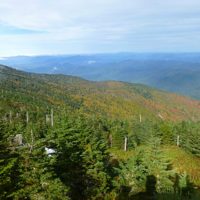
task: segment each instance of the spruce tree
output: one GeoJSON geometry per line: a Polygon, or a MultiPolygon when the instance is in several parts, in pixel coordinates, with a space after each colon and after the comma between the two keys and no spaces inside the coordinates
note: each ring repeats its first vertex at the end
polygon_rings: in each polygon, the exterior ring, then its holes
{"type": "Polygon", "coordinates": [[[119,164],[119,168],[116,168],[117,174],[118,172],[118,176],[115,180],[114,183],[117,189],[118,189],[118,193],[122,193],[123,196],[124,194],[123,187],[130,188],[129,192],[132,194],[136,194],[137,193],[145,190],[146,177],[148,174],[148,172],[146,166],[145,166],[143,161],[144,151],[137,148],[136,151],[136,153],[129,158],[125,163],[121,162],[119,164]]]}
{"type": "Polygon", "coordinates": [[[161,193],[166,192],[172,192],[173,190],[173,183],[170,177],[173,177],[175,174],[176,173],[172,170],[171,170],[168,168],[170,164],[169,160],[166,158],[165,153],[162,149],[160,149],[161,140],[160,139],[153,136],[150,136],[148,142],[148,146],[146,147],[144,156],[143,160],[144,164],[147,168],[148,172],[148,175],[152,175],[155,176],[156,180],[156,188],[157,192],[161,193]]]}
{"type": "Polygon", "coordinates": [[[18,188],[19,171],[18,170],[18,155],[15,151],[14,153],[14,148],[11,143],[11,138],[9,138],[8,133],[8,126],[5,125],[5,123],[0,122],[0,199],[5,199],[10,198],[14,195],[13,194],[18,188]]]}
{"type": "Polygon", "coordinates": [[[65,186],[56,175],[53,168],[55,161],[55,155],[48,155],[45,148],[48,144],[47,139],[39,139],[32,143],[27,144],[18,150],[20,154],[19,165],[20,170],[21,174],[20,176],[20,180],[18,184],[20,188],[15,194],[16,199],[24,198],[33,199],[39,199],[43,200],[48,199],[68,199],[68,187],[65,186]]]}

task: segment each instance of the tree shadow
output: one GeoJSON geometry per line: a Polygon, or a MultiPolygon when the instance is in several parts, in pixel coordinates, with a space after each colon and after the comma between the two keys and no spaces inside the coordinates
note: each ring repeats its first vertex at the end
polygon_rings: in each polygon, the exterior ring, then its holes
{"type": "Polygon", "coordinates": [[[136,195],[129,196],[131,197],[128,199],[140,200],[156,200],[157,193],[156,188],[156,177],[153,175],[149,175],[148,177],[147,175],[146,186],[146,190],[145,192],[141,192],[136,195]]]}
{"type": "Polygon", "coordinates": [[[146,190],[145,192],[141,192],[137,194],[131,195],[131,188],[129,187],[123,187],[121,191],[121,193],[118,197],[118,200],[125,200],[123,199],[130,200],[199,200],[200,198],[200,190],[196,190],[194,189],[194,185],[190,182],[188,176],[186,178],[186,182],[185,186],[181,188],[180,185],[180,178],[177,174],[174,181],[174,192],[164,193],[158,193],[156,190],[156,177],[153,175],[149,175],[148,177],[147,175],[146,186],[146,190]]]}

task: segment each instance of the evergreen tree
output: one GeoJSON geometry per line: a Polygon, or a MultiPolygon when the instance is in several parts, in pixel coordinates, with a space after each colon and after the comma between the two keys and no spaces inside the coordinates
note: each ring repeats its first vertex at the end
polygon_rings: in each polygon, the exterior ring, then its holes
{"type": "Polygon", "coordinates": [[[20,180],[17,184],[21,187],[14,195],[16,199],[39,199],[43,200],[48,199],[69,199],[67,195],[68,193],[68,189],[60,180],[56,175],[53,170],[53,166],[55,162],[55,156],[48,155],[45,149],[47,145],[46,139],[39,139],[31,143],[25,145],[27,146],[22,147],[18,150],[20,154],[19,165],[20,170],[21,174],[20,176],[20,180]]]}
{"type": "Polygon", "coordinates": [[[128,125],[126,121],[118,121],[120,122],[115,122],[117,123],[113,126],[112,130],[113,138],[113,148],[117,150],[123,150],[124,148],[125,137],[129,136],[128,135],[128,125]]]}
{"type": "Polygon", "coordinates": [[[169,124],[165,123],[162,123],[159,128],[159,134],[161,138],[161,143],[164,144],[173,144],[174,142],[174,135],[172,129],[169,124]]]}
{"type": "Polygon", "coordinates": [[[164,152],[161,148],[160,150],[160,143],[161,143],[160,139],[153,136],[150,136],[148,141],[148,145],[146,148],[144,156],[144,165],[147,167],[148,171],[148,175],[152,175],[155,176],[156,180],[156,188],[157,192],[163,193],[164,192],[173,192],[173,183],[171,179],[170,181],[170,177],[172,178],[175,174],[176,173],[172,170],[171,170],[168,168],[170,164],[169,160],[168,159],[167,160],[164,152]]]}
{"type": "Polygon", "coordinates": [[[118,187],[125,186],[130,188],[130,195],[140,192],[145,191],[145,188],[147,193],[151,193],[149,185],[151,185],[151,180],[153,187],[155,184],[155,192],[161,193],[166,192],[173,192],[173,182],[169,178],[174,176],[174,172],[168,169],[169,163],[166,159],[163,151],[159,149],[160,145],[160,139],[151,136],[148,142],[148,146],[141,150],[140,147],[136,148],[136,154],[131,156],[124,164],[120,163],[118,171],[118,177],[115,183],[118,187]],[[153,176],[155,178],[149,178],[153,176]]]}
{"type": "Polygon", "coordinates": [[[18,186],[19,173],[17,163],[18,165],[18,154],[15,152],[13,150],[14,147],[12,147],[10,142],[11,138],[9,138],[8,133],[8,125],[7,127],[4,123],[0,122],[0,199],[7,199],[12,197],[14,192],[17,190],[18,186]]]}
{"type": "Polygon", "coordinates": [[[109,154],[107,153],[108,145],[107,135],[102,132],[102,126],[97,123],[98,126],[94,125],[95,123],[91,123],[94,119],[87,118],[83,116],[76,118],[72,116],[64,116],[61,121],[57,123],[57,127],[50,133],[51,137],[51,144],[57,152],[59,152],[56,156],[55,169],[56,173],[60,178],[64,184],[70,188],[70,197],[73,199],[103,199],[103,197],[109,189],[109,185],[110,179],[108,171],[109,171],[109,154]]]}
{"type": "Polygon", "coordinates": [[[145,166],[143,161],[144,151],[137,148],[136,151],[136,153],[129,158],[125,163],[121,162],[119,164],[119,168],[116,168],[117,172],[118,172],[118,176],[114,182],[114,183],[118,190],[118,193],[123,195],[127,195],[128,194],[124,194],[123,188],[130,188],[129,191],[131,194],[135,194],[137,193],[145,190],[146,177],[148,174],[148,172],[146,166],[145,166]]]}
{"type": "Polygon", "coordinates": [[[197,126],[194,127],[188,131],[188,133],[187,137],[185,141],[185,146],[186,150],[187,150],[196,156],[200,157],[200,145],[199,147],[200,141],[200,128],[197,126]]]}

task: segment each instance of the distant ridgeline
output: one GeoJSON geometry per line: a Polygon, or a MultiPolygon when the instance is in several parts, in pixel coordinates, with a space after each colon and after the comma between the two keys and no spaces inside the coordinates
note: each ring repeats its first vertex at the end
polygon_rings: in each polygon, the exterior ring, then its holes
{"type": "Polygon", "coordinates": [[[194,200],[199,198],[197,190],[200,186],[200,121],[200,106],[199,101],[174,94],[167,93],[144,85],[113,81],[101,82],[93,82],[72,76],[36,74],[23,72],[4,66],[0,66],[0,199],[43,199],[56,199],[60,200],[67,199],[78,200],[97,199],[101,200],[146,199],[190,199],[194,200]]]}
{"type": "Polygon", "coordinates": [[[66,55],[44,56],[19,56],[3,58],[0,63],[29,72],[53,74],[61,74],[77,76],[88,80],[97,81],[102,81],[111,80],[145,84],[163,90],[188,96],[193,98],[200,99],[200,53],[118,53],[114,54],[105,54],[83,55],[66,55]]]}

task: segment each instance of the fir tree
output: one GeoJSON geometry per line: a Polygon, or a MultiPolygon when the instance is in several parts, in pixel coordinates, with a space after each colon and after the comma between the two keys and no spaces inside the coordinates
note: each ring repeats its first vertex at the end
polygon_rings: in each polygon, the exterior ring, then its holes
{"type": "Polygon", "coordinates": [[[144,161],[144,164],[147,168],[149,176],[150,175],[151,175],[155,176],[156,180],[156,188],[157,192],[163,193],[164,192],[173,192],[173,183],[171,179],[170,181],[170,177],[172,178],[175,174],[176,173],[172,170],[171,170],[168,168],[170,164],[169,160],[168,159],[167,160],[164,152],[161,148],[160,150],[160,143],[161,143],[160,139],[153,136],[150,136],[148,141],[148,145],[146,148],[143,161],[144,161]]]}
{"type": "Polygon", "coordinates": [[[7,133],[8,130],[6,125],[1,122],[0,123],[0,199],[5,199],[10,198],[12,197],[14,192],[18,189],[18,181],[19,177],[18,164],[17,166],[18,160],[18,154],[13,151],[14,147],[12,147],[10,142],[11,138],[9,138],[7,133]]]}

